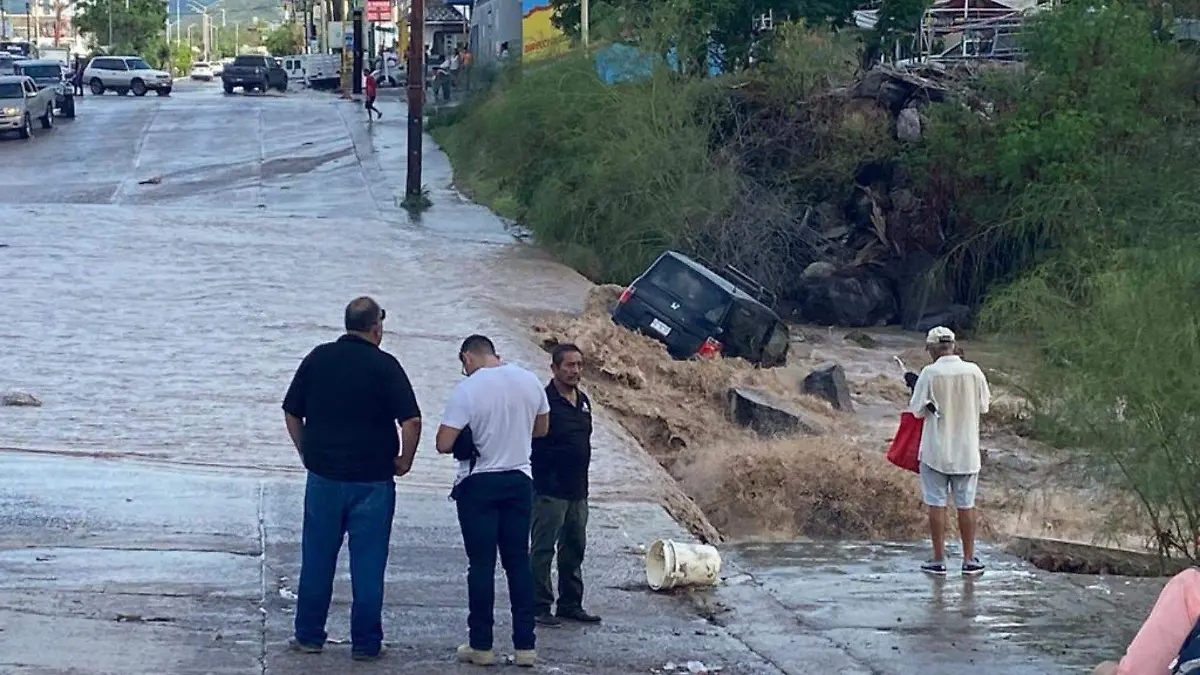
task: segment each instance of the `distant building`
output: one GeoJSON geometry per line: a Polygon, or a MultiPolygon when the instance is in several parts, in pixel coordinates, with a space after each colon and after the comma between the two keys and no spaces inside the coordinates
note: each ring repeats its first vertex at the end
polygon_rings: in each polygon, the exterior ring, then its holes
{"type": "Polygon", "coordinates": [[[511,57],[516,58],[521,53],[522,41],[522,0],[477,0],[470,22],[470,40],[471,50],[478,62],[491,62],[498,58],[502,45],[507,44],[511,57]]]}

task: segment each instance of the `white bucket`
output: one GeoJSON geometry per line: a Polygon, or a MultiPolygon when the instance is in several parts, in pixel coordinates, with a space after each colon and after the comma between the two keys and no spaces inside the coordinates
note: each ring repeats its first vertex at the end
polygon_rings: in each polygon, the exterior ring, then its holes
{"type": "Polygon", "coordinates": [[[650,588],[657,591],[692,585],[712,586],[718,583],[721,566],[720,555],[716,548],[708,545],[683,543],[670,540],[657,540],[651,546],[646,555],[646,576],[650,588]]]}

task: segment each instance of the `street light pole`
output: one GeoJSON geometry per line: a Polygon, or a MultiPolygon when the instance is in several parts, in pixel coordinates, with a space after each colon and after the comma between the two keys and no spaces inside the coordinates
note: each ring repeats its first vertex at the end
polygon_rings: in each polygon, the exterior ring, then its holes
{"type": "Polygon", "coordinates": [[[424,0],[411,0],[410,24],[411,24],[409,65],[408,70],[408,141],[406,195],[406,201],[415,204],[420,202],[422,194],[422,176],[423,107],[425,91],[424,38],[424,0]]]}
{"type": "Polygon", "coordinates": [[[112,5],[112,0],[108,0],[107,4],[108,24],[108,45],[110,49],[113,47],[113,28],[112,5]]]}

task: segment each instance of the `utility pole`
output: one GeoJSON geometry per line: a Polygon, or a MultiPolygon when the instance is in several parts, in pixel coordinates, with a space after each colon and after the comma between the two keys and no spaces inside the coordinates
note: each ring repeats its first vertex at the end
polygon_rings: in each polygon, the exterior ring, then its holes
{"type": "Polygon", "coordinates": [[[415,203],[422,197],[422,150],[423,128],[423,107],[425,90],[424,37],[424,0],[411,0],[411,9],[410,20],[411,28],[409,65],[408,72],[408,141],[406,199],[415,203]]]}
{"type": "Polygon", "coordinates": [[[108,24],[108,46],[111,50],[113,46],[113,28],[112,5],[112,0],[108,0],[107,4],[108,24]]]}
{"type": "Polygon", "coordinates": [[[363,16],[364,12],[360,9],[354,9],[352,13],[353,57],[352,93],[361,95],[363,82],[363,16]]]}
{"type": "Polygon", "coordinates": [[[5,5],[5,0],[0,0],[0,39],[7,39],[7,21],[5,5]]]}

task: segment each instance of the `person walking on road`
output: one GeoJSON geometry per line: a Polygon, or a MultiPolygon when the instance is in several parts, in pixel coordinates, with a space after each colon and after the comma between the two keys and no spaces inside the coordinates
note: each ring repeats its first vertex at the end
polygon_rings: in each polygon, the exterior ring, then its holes
{"type": "Polygon", "coordinates": [[[306,356],[298,368],[283,401],[287,430],[308,472],[304,503],[302,554],[292,649],[306,653],[320,653],[328,636],[325,630],[339,551],[347,534],[352,588],[351,628],[352,658],[362,661],[376,660],[382,653],[382,610],[384,582],[395,503],[395,479],[410,472],[421,432],[420,411],[410,382],[398,359],[380,349],[386,313],[372,298],[360,296],[345,308],[345,334],[334,342],[319,345],[306,356]]]}
{"type": "Polygon", "coordinates": [[[470,436],[477,452],[471,459],[460,459],[453,494],[468,561],[469,642],[457,648],[457,657],[460,662],[483,666],[494,664],[493,637],[494,579],[497,551],[507,578],[512,616],[514,657],[518,666],[532,667],[536,663],[533,585],[529,556],[529,537],[533,494],[530,463],[532,438],[545,436],[549,428],[549,402],[537,376],[518,365],[502,363],[488,337],[472,335],[464,341],[458,355],[466,378],[457,385],[450,396],[436,440],[438,453],[455,453],[455,445],[461,436],[470,436]]]}
{"type": "Polygon", "coordinates": [[[73,94],[80,97],[84,96],[83,85],[85,65],[83,59],[77,57],[75,61],[75,68],[72,76],[73,94]]]}
{"type": "Polygon", "coordinates": [[[377,81],[374,73],[367,73],[365,79],[364,93],[365,99],[365,108],[368,114],[368,122],[372,122],[372,112],[381,120],[382,114],[374,105],[377,95],[377,81]]]}
{"type": "Polygon", "coordinates": [[[975,497],[981,462],[979,431],[981,415],[987,412],[990,400],[989,384],[980,368],[956,354],[956,337],[949,328],[938,326],[928,332],[925,346],[934,362],[922,369],[913,388],[909,411],[924,421],[919,453],[920,460],[919,471],[924,502],[927,506],[934,558],[921,565],[924,572],[940,576],[946,574],[944,537],[949,494],[953,493],[963,550],[962,574],[970,576],[983,574],[984,566],[975,555],[975,497]]]}
{"type": "Polygon", "coordinates": [[[534,492],[531,532],[531,561],[534,583],[536,620],[539,625],[557,626],[565,619],[591,623],[600,622],[600,617],[587,613],[582,607],[583,591],[582,566],[586,545],[588,474],[591,453],[592,413],[590,399],[579,389],[585,357],[575,344],[564,343],[554,347],[551,354],[552,380],[545,389],[550,408],[549,434],[534,440],[531,458],[534,492]],[[550,613],[555,601],[551,581],[551,564],[557,550],[558,590],[557,615],[550,613]]]}

